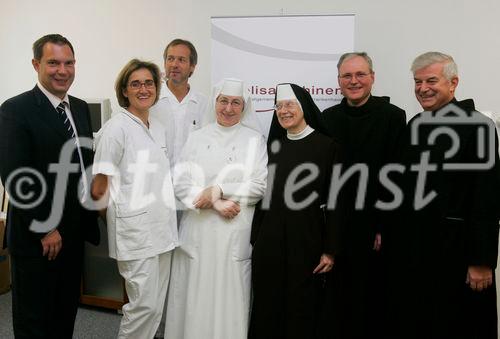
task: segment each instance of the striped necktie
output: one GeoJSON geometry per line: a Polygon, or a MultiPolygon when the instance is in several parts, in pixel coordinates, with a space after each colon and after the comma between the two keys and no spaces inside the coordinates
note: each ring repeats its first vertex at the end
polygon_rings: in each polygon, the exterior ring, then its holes
{"type": "MultiPolygon", "coordinates": [[[[67,135],[71,138],[75,138],[75,133],[67,114],[65,109],[64,102],[62,102],[57,106],[56,110],[58,111],[59,115],[60,118],[64,125],[67,132],[67,135]]],[[[82,190],[80,193],[80,197],[84,197],[86,196],[87,186],[85,178],[82,190]]],[[[80,153],[78,149],[76,152],[76,158],[80,165],[81,166],[83,166],[83,164],[80,157],[80,153]]],[[[78,147],[77,140],[76,138],[74,141],[76,147],[78,147]]],[[[83,167],[81,167],[82,175],[84,175],[84,172],[83,167]]]]}
{"type": "Polygon", "coordinates": [[[75,137],[75,133],[71,125],[71,122],[70,122],[65,110],[65,107],[63,102],[62,102],[57,106],[56,110],[58,111],[59,115],[60,118],[64,125],[68,135],[70,138],[74,138],[75,137]]]}

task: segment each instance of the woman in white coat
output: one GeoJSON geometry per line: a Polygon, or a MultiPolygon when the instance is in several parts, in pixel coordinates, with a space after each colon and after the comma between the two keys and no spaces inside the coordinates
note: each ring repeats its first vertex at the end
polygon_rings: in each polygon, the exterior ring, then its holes
{"type": "Polygon", "coordinates": [[[114,115],[102,128],[96,138],[96,152],[94,156],[92,194],[95,199],[110,200],[105,211],[107,226],[110,257],[116,259],[119,271],[124,280],[129,302],[122,307],[123,314],[118,335],[118,339],[132,339],[153,338],[160,322],[169,279],[172,250],[176,247],[178,239],[174,195],[169,169],[170,165],[165,150],[165,131],[161,123],[149,115],[149,110],[153,104],[157,102],[161,82],[159,68],[153,63],[132,59],[121,71],[116,81],[115,88],[118,101],[122,109],[114,115]]]}
{"type": "Polygon", "coordinates": [[[186,208],[181,219],[179,235],[180,246],[174,253],[168,297],[165,338],[172,339],[246,339],[249,320],[251,273],[251,254],[250,235],[254,206],[262,197],[266,189],[267,165],[266,145],[245,86],[242,81],[235,79],[225,79],[214,88],[213,109],[207,114],[206,125],[190,135],[174,171],[174,187],[177,198],[183,202],[186,208]]]}

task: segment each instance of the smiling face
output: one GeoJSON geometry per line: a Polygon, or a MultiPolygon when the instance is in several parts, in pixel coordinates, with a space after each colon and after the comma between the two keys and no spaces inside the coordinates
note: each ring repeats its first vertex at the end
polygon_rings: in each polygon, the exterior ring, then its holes
{"type": "Polygon", "coordinates": [[[172,46],[167,49],[167,55],[165,61],[165,67],[166,75],[167,79],[175,84],[180,84],[187,83],[190,76],[194,71],[196,65],[192,65],[190,61],[190,49],[184,45],[180,44],[178,45],[172,46]]]}
{"type": "Polygon", "coordinates": [[[128,110],[135,115],[141,115],[148,112],[150,107],[154,104],[156,97],[156,88],[153,76],[149,70],[145,68],[141,68],[131,73],[127,83],[127,87],[123,90],[123,94],[129,101],[128,110]]]}
{"type": "Polygon", "coordinates": [[[344,61],[339,68],[338,80],[342,93],[346,98],[349,105],[352,106],[360,106],[366,103],[370,95],[374,81],[374,73],[370,70],[370,66],[364,58],[360,56],[355,56],[344,61]]]}
{"type": "Polygon", "coordinates": [[[423,109],[427,111],[434,111],[439,109],[446,105],[453,99],[455,90],[458,83],[458,77],[454,76],[450,81],[444,76],[443,71],[445,64],[443,63],[435,63],[417,70],[414,72],[415,92],[416,97],[423,109]]]}
{"type": "Polygon", "coordinates": [[[241,115],[244,108],[244,102],[242,97],[238,96],[231,96],[220,94],[216,101],[216,117],[218,124],[223,126],[228,127],[232,126],[238,123],[241,119],[241,115]]]}
{"type": "Polygon", "coordinates": [[[293,100],[285,100],[277,101],[276,106],[276,114],[279,122],[282,127],[292,134],[296,134],[302,131],[307,126],[304,116],[303,112],[298,103],[294,98],[293,100]]]}
{"type": "Polygon", "coordinates": [[[51,93],[60,98],[63,99],[70,87],[74,79],[75,73],[75,61],[73,53],[68,45],[60,45],[48,42],[43,47],[43,53],[40,60],[33,59],[32,63],[38,74],[38,79],[42,86],[51,93]]]}

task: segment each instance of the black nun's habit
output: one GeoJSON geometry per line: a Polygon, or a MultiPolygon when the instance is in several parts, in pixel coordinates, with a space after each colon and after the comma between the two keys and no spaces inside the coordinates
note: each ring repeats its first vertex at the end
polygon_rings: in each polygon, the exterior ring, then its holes
{"type": "Polygon", "coordinates": [[[297,100],[305,118],[306,128],[297,134],[291,134],[281,126],[275,113],[273,118],[268,138],[269,174],[266,195],[257,208],[253,219],[251,240],[254,247],[252,257],[252,275],[253,301],[249,337],[253,339],[276,338],[314,339],[318,337],[319,320],[322,307],[325,274],[312,274],[323,254],[335,255],[338,240],[336,236],[337,225],[332,211],[325,211],[321,208],[327,201],[332,169],[337,151],[336,143],[327,136],[327,131],[322,122],[320,112],[308,92],[295,84],[281,84],[277,86],[275,102],[297,100]]]}

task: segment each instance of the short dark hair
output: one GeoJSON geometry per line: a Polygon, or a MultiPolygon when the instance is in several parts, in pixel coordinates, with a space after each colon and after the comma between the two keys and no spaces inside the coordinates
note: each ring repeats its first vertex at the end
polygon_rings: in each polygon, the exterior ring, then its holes
{"type": "Polygon", "coordinates": [[[123,94],[123,90],[127,88],[129,79],[131,74],[135,71],[141,69],[145,69],[149,70],[153,77],[154,82],[156,87],[156,93],[155,104],[159,99],[161,88],[161,80],[159,67],[155,64],[151,62],[143,61],[136,59],[132,59],[126,64],[120,72],[116,80],[115,85],[115,90],[118,102],[121,107],[125,108],[129,107],[130,103],[127,97],[123,94]]]}
{"type": "Polygon", "coordinates": [[[32,48],[33,48],[33,56],[35,60],[41,60],[41,59],[43,55],[43,48],[46,43],[51,43],[59,45],[68,45],[70,48],[74,57],[74,49],[71,43],[68,39],[63,36],[59,34],[49,34],[42,37],[35,41],[32,48]]]}
{"type": "Polygon", "coordinates": [[[167,52],[169,48],[175,46],[179,45],[183,45],[190,49],[190,55],[189,59],[191,65],[197,65],[197,63],[198,57],[197,52],[194,46],[190,41],[178,38],[173,40],[166,46],[163,55],[164,62],[167,58],[167,52]]]}

